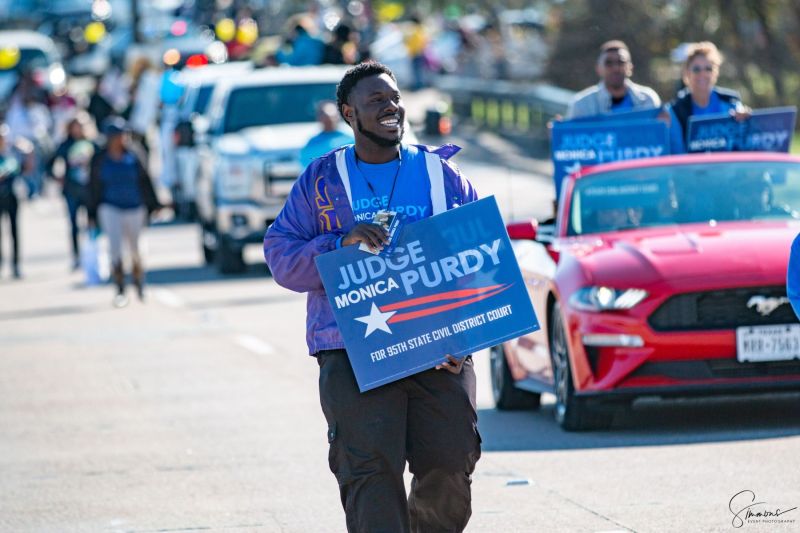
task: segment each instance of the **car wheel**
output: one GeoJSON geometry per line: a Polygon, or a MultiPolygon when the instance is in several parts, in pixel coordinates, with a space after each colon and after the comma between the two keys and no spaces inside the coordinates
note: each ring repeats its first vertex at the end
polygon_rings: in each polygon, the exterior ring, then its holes
{"type": "Polygon", "coordinates": [[[576,396],[574,387],[565,328],[560,310],[560,306],[557,302],[552,309],[552,318],[550,330],[550,350],[552,359],[556,401],[554,413],[556,421],[566,431],[579,431],[609,428],[613,419],[613,414],[609,412],[599,411],[593,408],[587,400],[576,396]]]}
{"type": "Polygon", "coordinates": [[[496,407],[501,410],[531,409],[539,407],[540,403],[540,394],[526,391],[516,388],[505,356],[503,352],[502,346],[495,346],[490,349],[490,365],[493,396],[496,407]]]}
{"type": "Polygon", "coordinates": [[[223,274],[231,274],[240,273],[245,270],[245,265],[241,248],[235,247],[228,242],[223,238],[219,238],[218,243],[218,247],[215,254],[215,258],[218,271],[223,274]]]}

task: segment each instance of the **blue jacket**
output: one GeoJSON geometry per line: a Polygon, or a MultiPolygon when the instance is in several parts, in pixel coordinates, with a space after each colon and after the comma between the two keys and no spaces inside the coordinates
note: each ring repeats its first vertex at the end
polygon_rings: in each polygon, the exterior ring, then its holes
{"type": "MultiPolygon", "coordinates": [[[[295,183],[284,207],[273,224],[267,230],[264,239],[264,256],[277,284],[294,291],[307,293],[307,342],[310,355],[320,351],[345,348],[316,267],[315,259],[318,255],[335,250],[337,237],[348,234],[356,224],[350,201],[349,180],[344,156],[346,148],[340,148],[312,161],[295,183]]],[[[426,152],[426,162],[431,185],[431,198],[434,215],[478,199],[475,190],[449,158],[459,151],[459,147],[450,144],[437,148],[415,145],[417,149],[426,152]]]]}

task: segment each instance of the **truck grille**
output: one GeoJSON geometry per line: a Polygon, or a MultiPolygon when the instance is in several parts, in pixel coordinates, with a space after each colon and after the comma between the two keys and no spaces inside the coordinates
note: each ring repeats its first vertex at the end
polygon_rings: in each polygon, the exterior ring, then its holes
{"type": "Polygon", "coordinates": [[[731,329],[747,325],[767,325],[797,323],[798,321],[789,303],[784,303],[765,316],[757,310],[753,298],[759,296],[767,298],[786,298],[786,289],[782,286],[729,289],[675,295],[662,304],[648,319],[650,326],[657,331],[674,331],[731,329]]]}

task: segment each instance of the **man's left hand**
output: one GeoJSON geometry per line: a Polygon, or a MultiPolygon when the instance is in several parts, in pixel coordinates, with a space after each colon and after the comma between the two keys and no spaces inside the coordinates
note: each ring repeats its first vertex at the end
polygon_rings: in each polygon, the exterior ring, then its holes
{"type": "Polygon", "coordinates": [[[449,360],[434,367],[438,370],[444,369],[454,374],[460,374],[462,370],[464,362],[466,358],[462,358],[460,359],[448,354],[446,357],[449,360]]]}

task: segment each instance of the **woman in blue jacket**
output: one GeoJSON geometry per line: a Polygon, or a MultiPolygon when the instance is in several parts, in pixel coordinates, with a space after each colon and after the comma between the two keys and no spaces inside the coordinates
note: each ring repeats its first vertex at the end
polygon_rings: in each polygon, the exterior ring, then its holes
{"type": "Polygon", "coordinates": [[[713,43],[707,41],[692,44],[688,49],[683,69],[683,80],[686,86],[669,105],[671,125],[670,130],[670,146],[672,154],[687,153],[686,141],[687,140],[689,116],[708,115],[730,113],[738,122],[750,118],[751,110],[741,102],[739,94],[735,91],[716,86],[720,67],[723,60],[721,53],[713,43]]]}
{"type": "Polygon", "coordinates": [[[90,195],[88,207],[90,223],[98,222],[108,237],[113,279],[118,290],[113,303],[118,307],[127,304],[122,255],[122,241],[126,239],[131,256],[133,278],[140,300],[144,295],[144,270],[139,248],[139,237],[148,220],[149,214],[160,208],[151,180],[140,157],[130,145],[129,131],[123,118],[113,117],[106,125],[104,131],[107,141],[105,149],[97,153],[91,163],[89,186],[90,195]]]}

